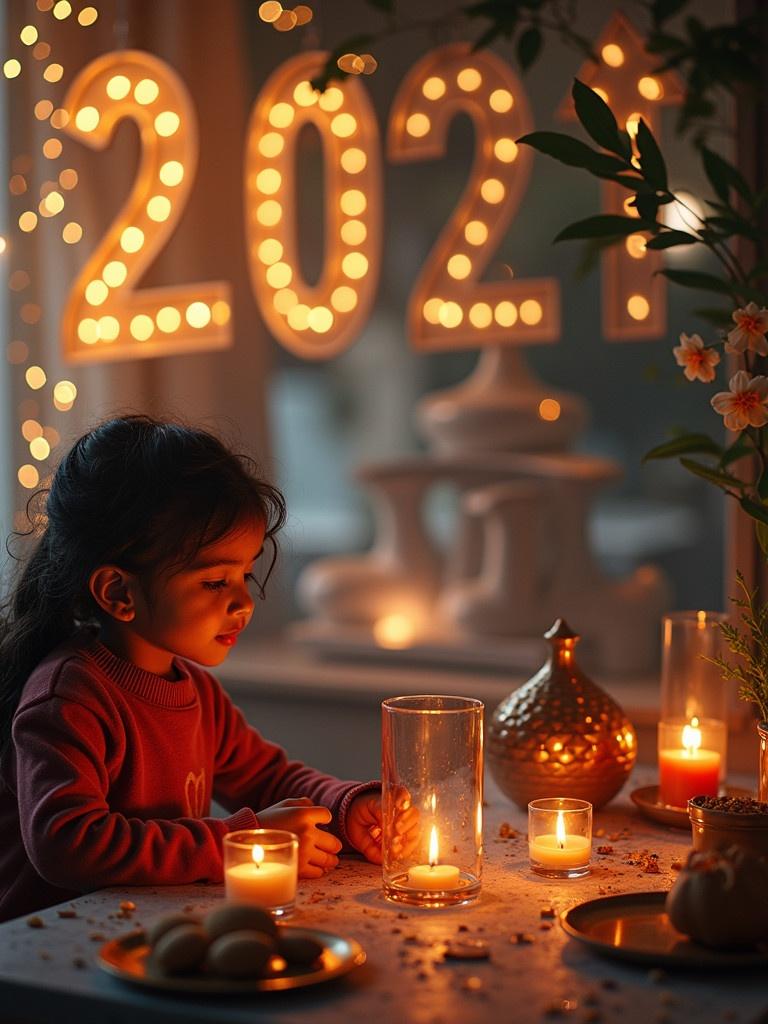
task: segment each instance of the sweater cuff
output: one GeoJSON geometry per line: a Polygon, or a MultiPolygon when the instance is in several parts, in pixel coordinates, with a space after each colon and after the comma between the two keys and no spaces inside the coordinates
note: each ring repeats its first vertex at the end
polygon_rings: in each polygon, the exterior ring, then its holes
{"type": "Polygon", "coordinates": [[[356,850],[349,838],[346,826],[346,818],[348,810],[353,800],[358,796],[366,792],[381,791],[382,785],[380,781],[376,780],[355,785],[346,792],[339,803],[336,817],[338,824],[338,836],[344,847],[350,850],[356,850]]]}
{"type": "Polygon", "coordinates": [[[244,829],[259,828],[259,823],[258,818],[251,808],[245,807],[223,820],[227,832],[232,832],[244,829]]]}

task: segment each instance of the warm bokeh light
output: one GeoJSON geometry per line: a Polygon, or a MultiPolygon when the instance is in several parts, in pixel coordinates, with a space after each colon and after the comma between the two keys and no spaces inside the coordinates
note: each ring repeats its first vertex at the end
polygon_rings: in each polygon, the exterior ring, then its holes
{"type": "Polygon", "coordinates": [[[147,214],[150,219],[158,223],[164,222],[170,216],[171,210],[171,203],[167,196],[157,196],[151,197],[147,204],[147,214]]]}
{"type": "Polygon", "coordinates": [[[44,461],[50,454],[50,446],[47,440],[41,436],[32,440],[29,444],[30,455],[39,461],[44,461]]]}
{"type": "Polygon", "coordinates": [[[141,229],[135,226],[128,226],[122,232],[120,238],[120,246],[126,253],[131,254],[137,252],[143,247],[145,238],[144,233],[141,229]]]}
{"type": "Polygon", "coordinates": [[[619,67],[623,64],[625,59],[624,52],[620,46],[616,44],[611,43],[604,45],[601,51],[601,55],[604,62],[609,66],[613,68],[619,67]]]}
{"type": "Polygon", "coordinates": [[[44,99],[37,102],[34,107],[34,114],[37,120],[45,120],[49,118],[54,109],[51,101],[47,99],[44,99]]]}
{"type": "Polygon", "coordinates": [[[102,280],[90,281],[86,286],[84,294],[87,302],[93,306],[101,305],[107,299],[109,292],[107,285],[102,280]]]}
{"type": "Polygon", "coordinates": [[[154,332],[154,322],[148,315],[140,314],[133,317],[130,322],[130,334],[138,341],[144,341],[149,339],[154,332]]]}
{"type": "Polygon", "coordinates": [[[498,204],[503,200],[506,193],[506,189],[501,181],[495,178],[488,178],[482,182],[480,189],[481,196],[488,204],[498,204]]]}
{"type": "Polygon", "coordinates": [[[80,241],[83,236],[83,227],[78,223],[73,221],[67,223],[62,230],[62,237],[65,243],[70,244],[74,244],[80,241]]]}
{"type": "Polygon", "coordinates": [[[440,298],[434,297],[427,300],[424,304],[422,312],[425,320],[431,324],[436,325],[440,324],[440,310],[444,301],[440,298]]]}
{"type": "Polygon", "coordinates": [[[63,76],[64,72],[63,66],[59,63],[53,62],[44,69],[43,77],[46,82],[53,83],[59,82],[63,76]]]}
{"type": "Polygon", "coordinates": [[[425,136],[429,133],[431,126],[430,120],[424,113],[414,113],[407,119],[406,126],[406,130],[409,135],[418,138],[425,136]]]}
{"type": "Polygon", "coordinates": [[[270,158],[277,156],[283,151],[284,145],[284,137],[280,134],[276,132],[268,132],[261,136],[258,144],[258,148],[261,155],[270,158]]]}
{"type": "Polygon", "coordinates": [[[258,13],[261,20],[268,23],[275,22],[279,18],[283,11],[282,4],[276,0],[265,0],[265,2],[261,3],[258,9],[258,13]]]}
{"type": "Polygon", "coordinates": [[[433,101],[441,98],[446,93],[446,84],[443,78],[437,76],[433,76],[426,79],[422,86],[422,92],[425,98],[433,101]]]}
{"type": "Polygon", "coordinates": [[[473,92],[480,88],[482,81],[482,76],[478,70],[472,67],[463,69],[457,74],[456,79],[457,84],[462,91],[473,92]]]}
{"type": "Polygon", "coordinates": [[[493,321],[493,311],[490,305],[484,302],[477,302],[471,306],[468,314],[470,322],[474,327],[482,329],[488,327],[493,321]]]}
{"type": "Polygon", "coordinates": [[[625,241],[625,247],[627,252],[632,258],[639,259],[644,257],[646,253],[646,240],[644,236],[640,234],[632,234],[627,237],[625,241]]]}
{"type": "Polygon", "coordinates": [[[102,275],[103,280],[109,287],[116,288],[121,286],[125,281],[127,277],[127,265],[123,262],[118,260],[114,260],[107,263],[104,268],[102,275]]]}
{"type": "MultiPolygon", "coordinates": [[[[159,85],[155,80],[148,78],[143,78],[136,85],[133,92],[134,98],[139,105],[149,105],[155,102],[159,95],[160,91],[159,85]]],[[[172,135],[172,132],[167,133],[172,135]]]]}
{"type": "Polygon", "coordinates": [[[658,79],[651,76],[643,76],[638,82],[637,88],[640,95],[644,98],[652,101],[659,100],[663,95],[663,89],[658,79]]]}
{"type": "Polygon", "coordinates": [[[363,213],[367,206],[367,201],[363,192],[356,189],[350,189],[342,193],[340,197],[339,204],[342,211],[346,216],[352,217],[356,217],[363,213]]]}
{"type": "Polygon", "coordinates": [[[450,276],[457,280],[462,280],[468,277],[472,269],[472,264],[469,258],[463,254],[455,254],[449,258],[447,265],[447,269],[450,276]]]}
{"type": "Polygon", "coordinates": [[[645,320],[648,316],[650,312],[650,306],[648,301],[643,295],[635,294],[629,297],[626,304],[627,311],[632,319],[639,321],[645,320]]]}
{"type": "Polygon", "coordinates": [[[496,304],[494,311],[494,319],[501,327],[511,327],[518,321],[518,311],[516,306],[512,301],[504,300],[496,304]]]}
{"type": "Polygon", "coordinates": [[[117,101],[125,98],[130,91],[131,85],[130,79],[124,75],[115,75],[109,79],[106,85],[106,91],[108,96],[112,99],[117,101]]]}
{"type": "Polygon", "coordinates": [[[451,329],[460,325],[463,319],[463,311],[460,305],[454,301],[446,301],[441,304],[438,315],[440,324],[444,327],[451,329]]]}
{"type": "Polygon", "coordinates": [[[26,211],[18,217],[18,223],[20,230],[26,233],[33,231],[37,225],[38,221],[37,213],[36,215],[33,211],[26,211]]]}
{"type": "Polygon", "coordinates": [[[97,322],[98,336],[99,340],[107,342],[112,342],[116,340],[120,333],[120,324],[117,318],[111,315],[106,315],[99,318],[97,322]]]}
{"type": "Polygon", "coordinates": [[[91,6],[86,6],[79,12],[77,20],[82,27],[87,27],[95,23],[98,18],[98,13],[97,9],[91,6]]]}
{"type": "Polygon", "coordinates": [[[180,327],[182,320],[181,313],[177,308],[170,306],[164,306],[159,309],[156,315],[156,322],[158,329],[164,333],[173,333],[180,327]]]}
{"type": "Polygon", "coordinates": [[[21,432],[23,437],[28,443],[39,437],[43,437],[43,427],[36,419],[30,418],[24,420],[21,425],[21,432]]]}
{"type": "Polygon", "coordinates": [[[309,328],[317,333],[323,334],[328,332],[334,324],[334,318],[331,310],[324,306],[317,306],[310,309],[307,320],[309,328]]]}
{"type": "Polygon", "coordinates": [[[18,481],[25,489],[33,489],[39,485],[39,473],[36,467],[30,464],[26,464],[19,467],[17,474],[18,481]]]}
{"type": "Polygon", "coordinates": [[[28,386],[34,390],[38,390],[44,386],[47,380],[47,376],[43,368],[37,365],[33,365],[28,367],[25,373],[25,379],[28,386]]]}
{"type": "Polygon", "coordinates": [[[79,109],[75,115],[75,126],[82,132],[90,132],[96,129],[100,120],[100,114],[96,107],[90,106],[86,106],[79,109]]]}
{"type": "Polygon", "coordinates": [[[52,9],[52,13],[55,18],[59,20],[65,20],[72,12],[72,7],[69,0],[57,0],[52,9]]]}
{"type": "Polygon", "coordinates": [[[174,160],[164,162],[159,169],[158,176],[161,182],[168,187],[176,187],[183,181],[184,175],[184,167],[179,161],[174,160]]]}
{"type": "Polygon", "coordinates": [[[265,265],[269,266],[281,260],[283,253],[283,244],[276,239],[272,238],[267,238],[260,243],[257,250],[257,254],[260,261],[265,265]]]}
{"type": "Polygon", "coordinates": [[[27,46],[33,45],[38,39],[38,29],[33,25],[27,24],[20,30],[19,37],[22,43],[27,46]]]}
{"type": "Polygon", "coordinates": [[[77,390],[76,386],[72,381],[66,380],[61,380],[54,385],[53,396],[55,401],[63,405],[69,405],[73,404],[77,397],[77,390]]]}
{"type": "Polygon", "coordinates": [[[163,111],[156,116],[154,120],[154,127],[157,134],[163,138],[167,138],[172,136],[178,131],[180,124],[180,118],[178,114],[172,111],[163,111]]]}
{"type": "Polygon", "coordinates": [[[507,113],[513,108],[514,100],[512,93],[505,89],[497,89],[490,93],[489,104],[492,110],[498,113],[507,113]]]}
{"type": "Polygon", "coordinates": [[[21,63],[16,59],[7,59],[3,65],[3,73],[6,78],[13,79],[19,76],[21,72],[21,63]]]}
{"type": "Polygon", "coordinates": [[[516,159],[518,154],[518,147],[514,140],[504,137],[497,139],[494,145],[494,154],[501,162],[510,163],[516,159]]]}
{"type": "Polygon", "coordinates": [[[538,410],[539,417],[543,420],[553,422],[558,420],[561,414],[561,408],[560,404],[557,400],[550,398],[545,398],[539,403],[538,410]]]}
{"type": "Polygon", "coordinates": [[[335,116],[331,122],[331,130],[333,134],[340,138],[348,138],[356,132],[357,128],[357,122],[354,116],[348,113],[342,113],[335,116]]]}
{"type": "Polygon", "coordinates": [[[356,280],[364,277],[368,271],[368,260],[361,252],[350,252],[343,257],[342,262],[342,271],[348,277],[356,280]]]}
{"type": "Polygon", "coordinates": [[[197,301],[190,304],[185,311],[185,318],[188,324],[195,329],[199,329],[208,325],[211,320],[211,308],[204,302],[197,301]]]}
{"type": "Polygon", "coordinates": [[[362,244],[367,238],[367,230],[366,226],[362,221],[356,220],[350,220],[343,223],[340,229],[340,235],[343,242],[350,246],[357,246],[362,244]]]}
{"type": "Polygon", "coordinates": [[[275,263],[268,267],[265,273],[266,280],[271,287],[276,289],[285,288],[291,283],[293,276],[293,271],[290,265],[282,261],[275,263]]]}
{"type": "Polygon", "coordinates": [[[344,104],[344,94],[341,89],[331,85],[323,92],[318,96],[318,104],[321,110],[328,112],[333,112],[338,110],[344,104]]]}
{"type": "Polygon", "coordinates": [[[356,291],[352,288],[348,286],[339,286],[332,292],[330,300],[333,308],[342,313],[351,311],[356,307],[358,299],[356,291]]]}
{"type": "Polygon", "coordinates": [[[465,224],[464,233],[465,240],[470,244],[476,246],[484,245],[488,237],[488,227],[483,221],[473,220],[465,224]]]}
{"type": "Polygon", "coordinates": [[[367,162],[367,158],[365,152],[361,149],[353,147],[343,151],[341,155],[340,162],[343,170],[350,174],[357,174],[365,169],[367,162]]]}
{"type": "Polygon", "coordinates": [[[523,323],[529,326],[534,326],[540,323],[543,317],[543,308],[537,300],[529,299],[522,302],[519,309],[520,318],[523,323]]]}
{"type": "Polygon", "coordinates": [[[61,140],[54,138],[49,138],[43,143],[42,150],[44,156],[48,159],[58,159],[62,152],[63,147],[61,140]]]}
{"type": "Polygon", "coordinates": [[[414,641],[416,634],[415,625],[409,617],[400,613],[391,613],[380,618],[375,622],[372,628],[374,639],[379,646],[390,649],[406,648],[414,641]]]}
{"type": "Polygon", "coordinates": [[[256,218],[261,225],[269,227],[276,225],[282,219],[282,205],[275,200],[267,200],[257,206],[256,213],[256,218]]]}
{"type": "Polygon", "coordinates": [[[285,128],[290,126],[294,119],[295,113],[294,108],[290,103],[284,102],[278,102],[271,109],[268,116],[269,123],[274,127],[279,128],[285,128]]]}

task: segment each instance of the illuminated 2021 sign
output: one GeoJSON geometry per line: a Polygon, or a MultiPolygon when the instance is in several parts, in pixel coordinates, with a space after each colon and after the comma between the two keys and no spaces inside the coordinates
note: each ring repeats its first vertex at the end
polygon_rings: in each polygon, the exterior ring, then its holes
{"type": "MultiPolygon", "coordinates": [[[[244,184],[248,257],[254,294],[268,328],[280,343],[304,359],[329,358],[348,347],[364,327],[375,296],[381,261],[382,183],[379,130],[370,100],[360,80],[349,78],[318,94],[309,84],[328,56],[316,51],[290,58],[269,77],[253,107],[245,147],[244,184]],[[300,241],[295,209],[297,137],[305,123],[311,123],[322,138],[325,166],[325,248],[322,272],[316,284],[307,284],[300,271],[300,241]]],[[[231,288],[222,280],[139,290],[135,284],[173,231],[194,182],[198,149],[195,114],[185,85],[164,61],[141,51],[116,51],[97,58],[77,75],[66,96],[67,132],[94,148],[106,148],[120,119],[131,118],[139,125],[142,156],[129,198],[72,285],[62,317],[64,351],[71,361],[157,356],[230,345],[231,288]]],[[[474,52],[465,44],[450,44],[428,53],[409,71],[393,102],[387,147],[392,161],[430,160],[443,154],[448,126],[459,111],[468,113],[475,126],[475,158],[463,195],[427,259],[412,292],[406,319],[412,345],[426,350],[553,341],[559,337],[559,287],[553,278],[488,282],[480,279],[519,206],[530,176],[532,153],[526,146],[518,150],[515,139],[532,128],[527,96],[509,66],[489,50],[474,52]]],[[[644,336],[652,336],[657,322],[650,316],[644,336]]]]}

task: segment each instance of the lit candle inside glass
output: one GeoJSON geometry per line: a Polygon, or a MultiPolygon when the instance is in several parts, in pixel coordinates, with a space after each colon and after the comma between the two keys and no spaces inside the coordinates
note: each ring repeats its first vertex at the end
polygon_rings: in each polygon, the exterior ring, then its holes
{"type": "Polygon", "coordinates": [[[265,861],[265,849],[256,843],[251,850],[251,862],[244,861],[227,867],[225,873],[226,896],[229,900],[253,903],[267,907],[274,907],[292,903],[295,898],[297,878],[296,869],[290,864],[265,861]]]}
{"type": "Polygon", "coordinates": [[[556,821],[555,833],[539,835],[530,840],[530,855],[533,860],[546,867],[561,868],[571,868],[580,867],[589,861],[590,840],[586,836],[576,835],[568,835],[566,831],[563,812],[558,810],[556,821]]]}
{"type": "Polygon", "coordinates": [[[681,747],[677,749],[659,749],[659,778],[660,798],[663,803],[679,807],[687,807],[688,799],[700,795],[717,796],[718,792],[722,757],[718,751],[702,749],[702,731],[697,717],[693,717],[682,729],[680,735],[681,747]]]}
{"type": "Polygon", "coordinates": [[[425,865],[416,865],[408,870],[407,880],[409,885],[424,890],[441,890],[457,888],[460,882],[460,869],[456,866],[438,863],[439,857],[439,846],[437,828],[433,825],[431,829],[430,836],[428,857],[429,863],[425,865]]]}

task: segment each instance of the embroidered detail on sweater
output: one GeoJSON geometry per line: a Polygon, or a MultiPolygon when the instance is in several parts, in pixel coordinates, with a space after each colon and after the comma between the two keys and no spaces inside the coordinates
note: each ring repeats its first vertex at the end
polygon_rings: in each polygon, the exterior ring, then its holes
{"type": "Polygon", "coordinates": [[[205,790],[205,769],[196,774],[190,771],[187,776],[185,782],[185,794],[186,816],[194,818],[202,818],[205,810],[204,804],[205,790]]]}

